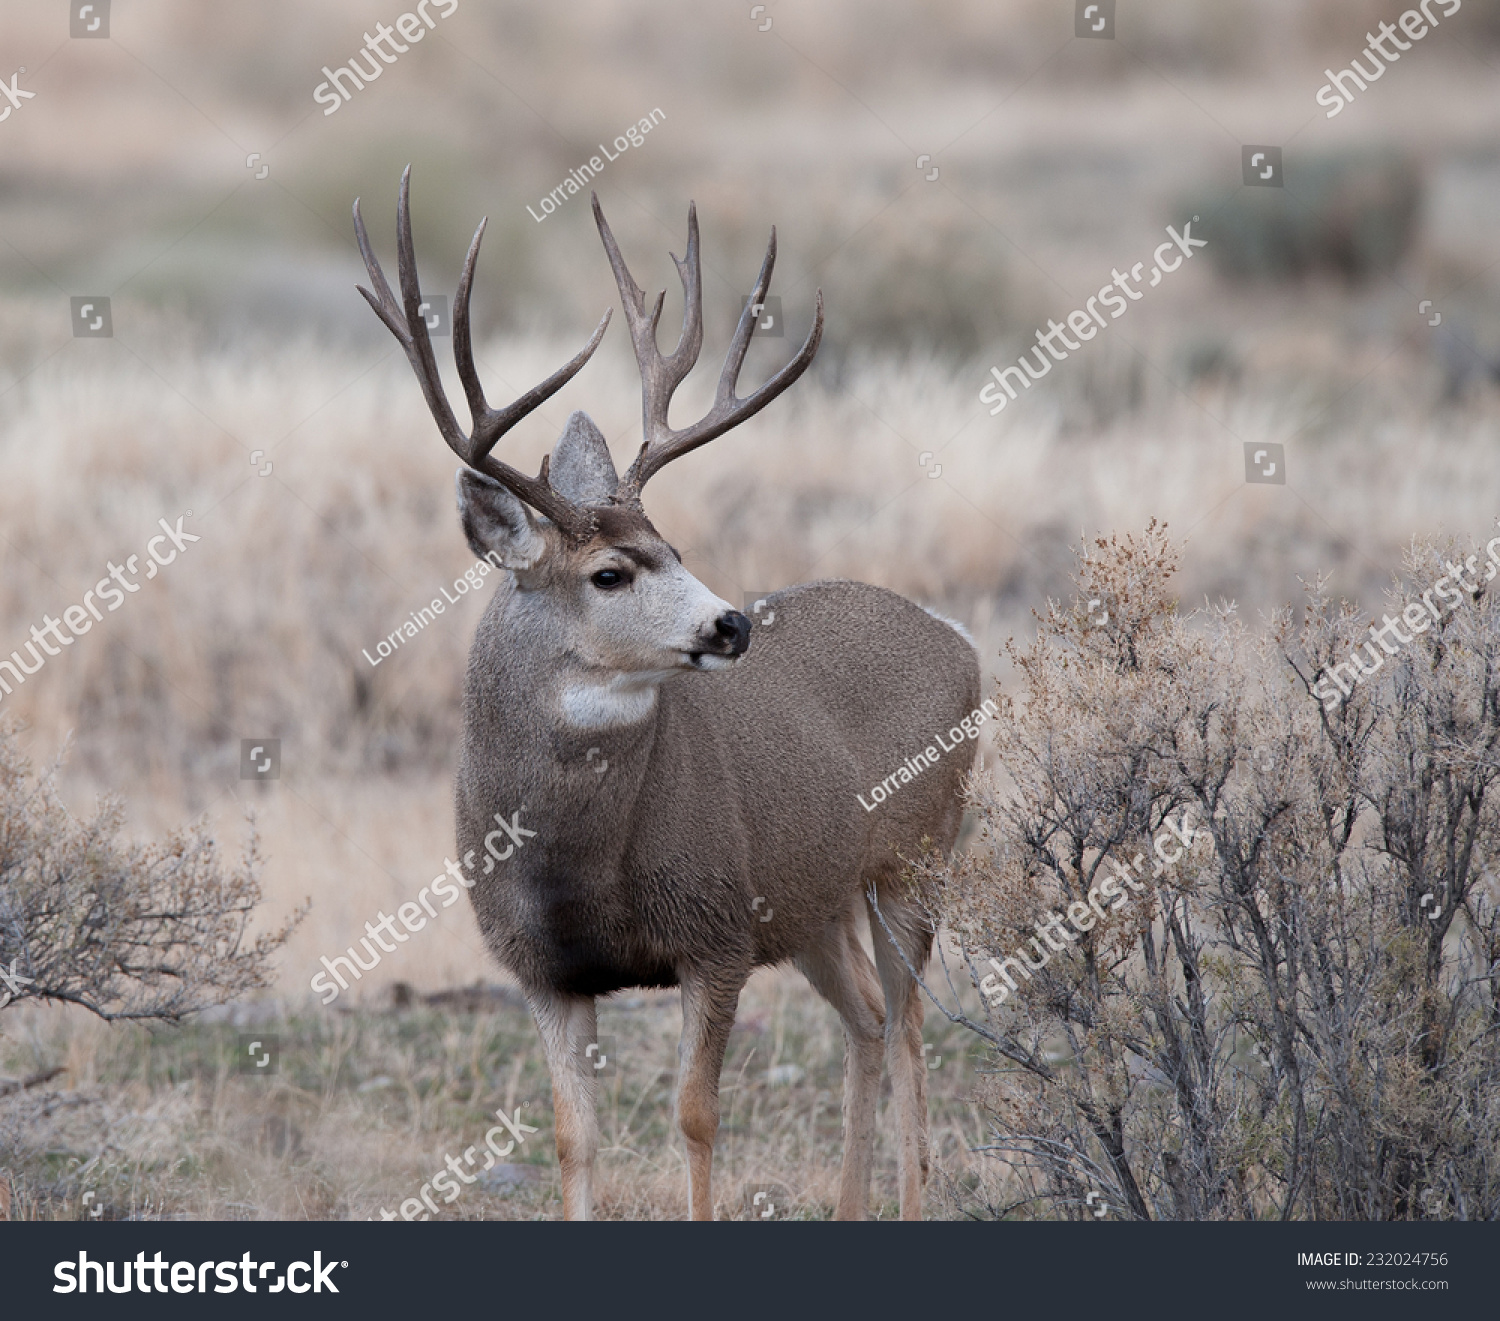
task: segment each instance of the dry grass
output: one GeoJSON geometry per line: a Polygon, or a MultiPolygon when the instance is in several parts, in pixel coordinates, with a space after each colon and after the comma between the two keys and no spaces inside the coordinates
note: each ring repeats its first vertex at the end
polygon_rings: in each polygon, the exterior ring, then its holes
{"type": "MultiPolygon", "coordinates": [[[[418,1194],[446,1158],[481,1143],[497,1105],[540,1129],[502,1165],[507,1186],[468,1186],[444,1217],[499,1220],[557,1217],[561,1209],[545,1060],[525,1007],[497,1000],[473,1010],[414,1006],[334,1013],[254,1011],[180,1030],[112,1030],[53,1011],[28,1010],[0,1052],[0,1069],[18,1074],[63,1064],[67,1083],[32,1088],[0,1110],[0,1137],[25,1153],[8,1175],[19,1196],[14,1215],[78,1219],[102,1205],[104,1218],[157,1215],[197,1218],[372,1218],[418,1194]],[[279,1039],[279,1072],[272,1078],[235,1072],[236,1049],[245,1031],[279,1039]]],[[[841,1036],[836,1016],[792,973],[762,972],[747,987],[726,1060],[716,1199],[720,1218],[747,1218],[747,1188],[772,1189],[780,1217],[827,1220],[836,1199],[840,1140],[841,1036]]],[[[599,1027],[619,1069],[601,1077],[598,1213],[609,1219],[679,1219],[685,1212],[687,1168],[669,1124],[680,1016],[675,994],[623,996],[602,1005],[599,1027]]],[[[972,1040],[940,1019],[928,1033],[933,1122],[935,1214],[972,1203],[989,1172],[968,1152],[980,1136],[966,1099],[976,1082],[972,1040]]],[[[892,1219],[896,1212],[894,1118],[882,1115],[873,1211],[892,1219]]]]}
{"type": "MultiPolygon", "coordinates": [[[[67,729],[77,733],[74,767],[112,783],[127,767],[154,795],[185,791],[193,809],[236,782],[240,736],[283,738],[283,782],[301,792],[318,776],[441,770],[453,748],[461,663],[480,608],[471,595],[378,668],[361,654],[470,566],[450,503],[452,468],[399,355],[344,353],[311,345],[216,353],[171,346],[167,332],[150,370],[115,343],[87,344],[94,357],[41,367],[15,392],[0,423],[0,525],[4,530],[0,615],[9,649],[32,623],[81,599],[111,562],[142,550],[158,519],[191,510],[200,542],[3,703],[32,724],[44,759],[67,729]],[[269,453],[275,472],[260,479],[245,460],[252,445],[269,453]]],[[[1487,462],[1498,402],[1491,392],[1434,413],[1432,372],[1421,358],[1375,350],[1346,355],[1335,340],[1306,335],[1293,384],[1285,362],[1248,352],[1241,379],[1179,386],[1144,373],[1139,406],[1084,430],[1074,420],[1116,358],[1079,359],[993,421],[975,401],[977,378],[937,361],[875,360],[834,380],[814,377],[743,432],[669,470],[652,486],[651,514],[694,571],[726,598],[816,577],[854,577],[883,584],[970,621],[990,658],[1044,594],[1064,590],[1068,545],[1081,530],[1138,526],[1157,515],[1190,539],[1183,595],[1227,594],[1254,608],[1292,599],[1296,573],[1335,570],[1351,595],[1372,595],[1413,529],[1483,532],[1500,508],[1500,485],[1487,462]],[[1245,487],[1242,443],[1289,438],[1290,487],[1245,487]],[[928,450],[943,469],[933,481],[917,461],[928,450]]],[[[511,460],[533,468],[573,407],[587,407],[625,457],[637,424],[638,388],[621,343],[507,442],[511,460]]],[[[540,378],[569,351],[563,344],[504,339],[483,349],[497,395],[540,378]]]]}

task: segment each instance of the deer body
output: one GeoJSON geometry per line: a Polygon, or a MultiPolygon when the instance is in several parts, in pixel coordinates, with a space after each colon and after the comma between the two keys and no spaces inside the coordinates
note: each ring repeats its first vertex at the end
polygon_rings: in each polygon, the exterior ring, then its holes
{"type": "Polygon", "coordinates": [[[505,569],[472,647],[464,701],[464,738],[455,791],[459,848],[476,879],[470,894],[489,948],[523,987],[549,1059],[565,1215],[589,1219],[598,1134],[595,1116],[596,998],[630,986],[680,986],[683,1012],[677,1111],[687,1149],[691,1216],[712,1220],[711,1163],[719,1116],[718,1081],[739,995],[753,968],[792,960],[839,1013],[845,1026],[844,1151],[837,1215],[859,1219],[868,1207],[881,1062],[889,1068],[897,1118],[901,1215],[919,1219],[928,1160],[922,1010],[913,973],[926,965],[933,931],[899,883],[901,864],[927,844],[950,850],[960,829],[962,780],[971,759],[953,749],[870,811],[859,798],[979,705],[978,657],[955,628],[892,593],[855,582],[820,582],[779,593],[751,651],[751,622],[693,577],[643,513],[639,491],[659,468],[747,419],[798,378],[818,348],[823,305],[798,355],[747,398],[735,386],[774,263],[775,237],[742,313],[710,413],[679,431],[667,423],[669,400],[701,351],[702,307],[696,212],[690,208],[687,258],[675,260],[685,289],[684,330],[674,353],[662,356],[654,338],[663,300],[648,312],[595,199],[594,214],[619,288],[642,376],[644,445],[622,479],[594,423],[576,412],[534,479],[491,457],[497,438],[579,372],[599,343],[610,316],[572,362],[502,411],[488,405],[474,366],[467,305],[484,224],[473,240],[453,302],[453,350],[474,422],[465,434],[448,405],[423,317],[410,228],[408,171],[398,207],[400,301],[386,283],[355,204],[356,232],[375,290],[360,290],[406,351],[442,435],[467,465],[457,473],[459,515],[471,549],[505,569]],[[871,910],[874,963],[859,944],[860,910],[871,910]]]}
{"type": "Polygon", "coordinates": [[[494,597],[473,646],[465,705],[465,740],[456,796],[460,847],[485,860],[484,837],[522,805],[521,824],[537,833],[477,881],[472,898],[491,949],[528,991],[597,997],[631,986],[677,986],[682,967],[750,969],[794,958],[904,853],[913,857],[924,834],[950,847],[961,817],[960,780],[969,767],[957,752],[869,813],[856,796],[978,705],[979,669],[972,649],[954,630],[897,595],[859,583],[835,582],[800,587],[775,595],[775,626],[757,632],[753,649],[730,673],[672,674],[638,720],[604,727],[570,725],[561,711],[559,657],[546,654],[534,631],[513,625],[512,599],[494,597]]]}

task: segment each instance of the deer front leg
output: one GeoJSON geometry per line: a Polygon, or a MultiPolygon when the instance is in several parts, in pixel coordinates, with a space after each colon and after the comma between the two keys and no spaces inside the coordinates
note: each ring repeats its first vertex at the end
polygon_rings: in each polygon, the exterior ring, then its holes
{"type": "Polygon", "coordinates": [[[713,1149],[719,1122],[719,1083],[727,1044],[744,980],[743,973],[729,980],[721,970],[715,974],[689,973],[681,977],[683,1028],[679,1051],[678,1122],[686,1142],[689,1170],[691,1220],[714,1220],[714,1206],[711,1183],[713,1149]]]}
{"type": "Polygon", "coordinates": [[[595,1103],[595,1073],[586,1056],[587,1046],[596,1039],[596,1010],[594,998],[545,992],[526,995],[543,1042],[552,1081],[556,1143],[560,1168],[565,1218],[569,1220],[592,1220],[592,1173],[598,1147],[598,1132],[595,1103]]]}

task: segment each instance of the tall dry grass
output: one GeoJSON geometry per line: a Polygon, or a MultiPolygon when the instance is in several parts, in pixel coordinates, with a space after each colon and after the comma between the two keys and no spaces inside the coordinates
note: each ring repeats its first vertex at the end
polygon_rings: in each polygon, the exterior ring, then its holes
{"type": "MultiPolygon", "coordinates": [[[[75,732],[74,770],[204,788],[237,775],[240,736],[281,736],[285,779],[442,769],[453,745],[462,659],[487,589],[468,595],[392,657],[372,667],[376,643],[470,567],[451,502],[453,459],[437,437],[405,362],[394,350],[361,353],[304,342],[202,352],[183,334],[145,365],[125,344],[80,341],[15,388],[0,419],[1,653],[21,645],[31,624],[72,604],[156,530],[191,509],[186,527],[202,539],[2,702],[27,718],[43,748],[75,732]],[[266,478],[247,460],[255,449],[275,466],[266,478]]],[[[1434,409],[1426,363],[1372,352],[1347,360],[1336,345],[1306,343],[1299,383],[1277,362],[1251,363],[1236,383],[1212,377],[1182,387],[1140,369],[1140,406],[1080,429],[1101,373],[1140,366],[1108,348],[1070,362],[994,421],[975,400],[980,376],[936,360],[878,359],[805,381],[758,420],[671,468],[653,484],[648,511],[695,571],[726,598],[818,577],[861,577],[955,613],[979,628],[989,658],[1030,607],[1065,580],[1066,545],[1080,533],[1163,518],[1189,538],[1184,596],[1223,592],[1256,606],[1287,599],[1296,572],[1337,571],[1353,594],[1378,586],[1413,528],[1483,532],[1500,512],[1500,488],[1487,466],[1497,400],[1487,392],[1458,407],[1434,409]],[[1242,443],[1292,439],[1289,487],[1245,487],[1242,443]]],[[[638,434],[639,385],[619,335],[608,352],[504,443],[508,460],[533,469],[575,406],[596,417],[624,464],[638,434]]],[[[574,344],[506,338],[481,349],[493,396],[508,397],[550,372],[574,344]]],[[[679,403],[680,416],[707,405],[701,381],[679,403]]]]}

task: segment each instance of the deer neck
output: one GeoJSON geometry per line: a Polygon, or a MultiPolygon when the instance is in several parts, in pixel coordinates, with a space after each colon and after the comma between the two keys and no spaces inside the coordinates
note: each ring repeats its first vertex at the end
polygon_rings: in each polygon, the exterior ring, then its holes
{"type": "Polygon", "coordinates": [[[628,835],[620,829],[647,777],[661,712],[660,676],[620,676],[582,663],[553,632],[502,597],[483,622],[470,665],[465,735],[467,769],[460,777],[460,816],[470,818],[477,839],[488,830],[492,813],[523,809],[522,824],[541,833],[516,860],[527,869],[567,866],[582,857],[590,874],[608,874],[628,835]]]}
{"type": "Polygon", "coordinates": [[[660,684],[672,671],[666,670],[627,674],[591,670],[581,665],[569,670],[565,667],[555,678],[551,705],[562,726],[570,732],[607,732],[641,725],[653,719],[658,709],[660,684]]]}

